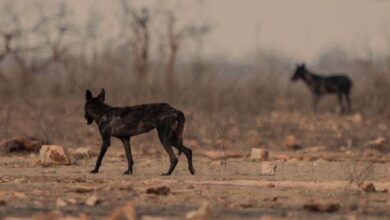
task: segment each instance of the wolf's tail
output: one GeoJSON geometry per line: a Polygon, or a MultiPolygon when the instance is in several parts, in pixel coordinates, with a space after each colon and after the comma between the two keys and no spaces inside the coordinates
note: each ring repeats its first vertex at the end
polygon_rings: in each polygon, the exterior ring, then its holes
{"type": "Polygon", "coordinates": [[[178,149],[179,151],[179,155],[181,155],[183,147],[183,134],[185,121],[185,117],[183,112],[180,111],[179,110],[177,114],[178,126],[176,134],[176,140],[178,145],[179,145],[178,149]]]}

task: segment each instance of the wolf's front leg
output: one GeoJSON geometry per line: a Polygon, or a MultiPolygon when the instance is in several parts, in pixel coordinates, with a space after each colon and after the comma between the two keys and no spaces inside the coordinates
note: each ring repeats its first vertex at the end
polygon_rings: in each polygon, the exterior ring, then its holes
{"type": "Polygon", "coordinates": [[[98,158],[96,162],[95,168],[93,170],[92,169],[90,173],[95,173],[99,172],[99,169],[102,164],[102,159],[103,161],[104,153],[105,155],[108,148],[110,145],[109,141],[103,141],[103,143],[100,149],[100,152],[98,158]]]}
{"type": "Polygon", "coordinates": [[[318,105],[319,102],[322,97],[321,95],[315,94],[313,96],[313,101],[312,106],[314,114],[315,113],[317,113],[318,105]]]}

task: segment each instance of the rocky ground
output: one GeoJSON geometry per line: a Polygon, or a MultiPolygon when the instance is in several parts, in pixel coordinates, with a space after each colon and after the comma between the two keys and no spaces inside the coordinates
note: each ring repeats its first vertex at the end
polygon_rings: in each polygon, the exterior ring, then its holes
{"type": "Polygon", "coordinates": [[[114,139],[99,174],[88,173],[93,167],[99,150],[100,138],[94,126],[86,126],[82,116],[75,114],[76,107],[61,111],[50,110],[51,114],[40,123],[41,117],[24,117],[28,111],[21,108],[11,114],[0,110],[0,120],[6,122],[2,128],[7,136],[0,141],[0,219],[198,219],[314,219],[390,219],[390,202],[388,190],[390,186],[390,158],[388,146],[390,135],[387,131],[390,124],[387,118],[370,117],[357,113],[342,117],[335,114],[307,114],[296,112],[274,112],[254,117],[226,117],[211,124],[204,115],[187,112],[187,126],[185,132],[185,144],[193,150],[196,173],[193,177],[188,171],[185,157],[181,156],[178,166],[172,176],[166,177],[160,175],[168,169],[169,161],[154,132],[131,139],[135,162],[134,173],[131,177],[122,175],[127,165],[122,144],[114,139]],[[57,145],[41,147],[46,144],[57,145]]]}
{"type": "Polygon", "coordinates": [[[56,165],[44,166],[37,160],[42,159],[37,154],[0,157],[1,174],[0,179],[0,218],[7,219],[11,217],[24,218],[34,216],[38,219],[64,217],[78,219],[120,219],[111,216],[130,201],[134,211],[130,208],[124,209],[140,219],[244,219],[310,219],[314,217],[321,219],[357,219],[361,217],[373,219],[387,219],[390,215],[390,203],[388,191],[390,187],[390,168],[386,156],[378,156],[353,160],[344,153],[333,154],[332,158],[341,158],[333,160],[317,158],[330,158],[327,152],[312,149],[310,153],[300,151],[289,153],[269,152],[268,161],[261,160],[266,158],[247,157],[244,153],[225,153],[236,158],[217,159],[220,152],[210,151],[205,155],[195,155],[194,163],[197,175],[191,176],[187,169],[185,158],[181,157],[178,167],[172,176],[166,177],[159,176],[168,168],[168,159],[165,155],[157,156],[135,155],[135,173],[131,176],[121,175],[126,169],[126,162],[121,148],[113,147],[105,159],[100,174],[88,174],[95,162],[95,158],[73,159],[73,164],[68,166],[56,165]]]}

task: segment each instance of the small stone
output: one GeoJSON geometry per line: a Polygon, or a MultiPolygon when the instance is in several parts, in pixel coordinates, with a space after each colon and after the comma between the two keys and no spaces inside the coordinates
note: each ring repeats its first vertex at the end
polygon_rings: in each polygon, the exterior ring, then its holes
{"type": "Polygon", "coordinates": [[[69,216],[64,216],[66,217],[61,220],[91,220],[91,219],[87,214],[83,213],[80,213],[82,214],[78,214],[80,215],[75,217],[69,216]]]}
{"type": "Polygon", "coordinates": [[[67,206],[67,203],[63,200],[60,198],[59,197],[56,201],[56,207],[63,207],[67,206]]]}
{"type": "Polygon", "coordinates": [[[287,161],[288,160],[291,158],[289,155],[283,154],[277,154],[273,156],[275,160],[287,161]]]}
{"type": "Polygon", "coordinates": [[[297,143],[296,137],[293,135],[289,135],[284,139],[283,144],[284,148],[288,149],[289,150],[296,150],[301,149],[301,145],[300,147],[297,143]]]}
{"type": "Polygon", "coordinates": [[[100,202],[97,196],[95,195],[90,196],[86,201],[85,204],[89,206],[94,206],[100,202]]]}
{"type": "Polygon", "coordinates": [[[220,160],[212,160],[210,163],[211,166],[214,167],[219,167],[223,165],[223,162],[220,160]]]}
{"type": "Polygon", "coordinates": [[[121,159],[126,159],[126,154],[123,152],[121,152],[117,154],[117,157],[121,159]]]}
{"type": "Polygon", "coordinates": [[[77,148],[74,153],[73,156],[77,159],[90,159],[92,157],[91,150],[89,148],[83,147],[81,148],[77,148]]]}
{"type": "Polygon", "coordinates": [[[204,152],[204,155],[207,157],[212,160],[219,160],[224,158],[225,157],[223,152],[221,151],[208,151],[204,152]]]}
{"type": "Polygon", "coordinates": [[[2,206],[6,206],[7,204],[8,203],[4,200],[1,200],[0,198],[0,208],[2,206]]]}
{"type": "Polygon", "coordinates": [[[374,201],[382,203],[387,203],[387,199],[381,198],[376,198],[374,201]]]}
{"type": "Polygon", "coordinates": [[[152,194],[156,195],[167,196],[170,192],[170,188],[167,186],[159,186],[157,187],[152,187],[147,189],[146,192],[148,194],[152,194]]]}
{"type": "Polygon", "coordinates": [[[76,205],[77,204],[77,200],[73,198],[68,198],[67,200],[66,198],[66,203],[68,203],[72,205],[76,205]]]}
{"type": "Polygon", "coordinates": [[[262,162],[261,165],[261,175],[265,175],[270,176],[276,175],[275,174],[277,168],[277,165],[274,164],[270,162],[262,162]]]}
{"type": "Polygon", "coordinates": [[[204,202],[198,210],[191,211],[186,214],[186,219],[204,219],[208,218],[212,216],[211,207],[209,202],[204,202]]]}
{"type": "Polygon", "coordinates": [[[373,183],[364,183],[360,185],[359,188],[363,191],[369,193],[376,192],[376,189],[373,183]]]}
{"type": "Polygon", "coordinates": [[[51,212],[39,213],[35,215],[34,215],[32,219],[42,220],[57,219],[63,219],[64,217],[61,212],[57,211],[49,211],[51,212]]]}
{"type": "Polygon", "coordinates": [[[266,187],[273,188],[275,187],[275,184],[273,183],[268,183],[266,186],[266,187]]]}
{"type": "Polygon", "coordinates": [[[109,220],[136,220],[136,211],[134,206],[132,202],[130,201],[123,205],[122,207],[118,208],[111,213],[106,219],[109,220]]]}
{"type": "Polygon", "coordinates": [[[349,150],[346,150],[345,153],[346,156],[353,156],[354,155],[353,151],[349,150]]]}
{"type": "Polygon", "coordinates": [[[309,211],[314,212],[335,212],[339,210],[340,209],[340,205],[337,203],[315,203],[314,202],[310,203],[304,204],[303,208],[309,211]]]}
{"type": "Polygon", "coordinates": [[[83,186],[79,186],[75,188],[74,191],[78,193],[87,193],[95,191],[96,188],[95,187],[83,186]]]}
{"type": "Polygon", "coordinates": [[[327,147],[325,146],[312,146],[314,147],[309,147],[301,150],[300,152],[303,153],[316,153],[326,151],[327,147]]]}
{"type": "Polygon", "coordinates": [[[240,207],[247,209],[247,208],[251,208],[255,206],[254,202],[250,201],[248,202],[242,203],[241,202],[240,207]]]}
{"type": "Polygon", "coordinates": [[[386,152],[385,142],[386,142],[385,138],[381,137],[380,137],[376,138],[376,139],[369,142],[368,141],[368,145],[371,149],[376,150],[383,153],[384,152],[386,152]]]}
{"type": "Polygon", "coordinates": [[[134,190],[135,189],[131,186],[127,185],[123,186],[121,186],[120,185],[119,190],[124,191],[129,191],[129,192],[134,190]]]}
{"type": "Polygon", "coordinates": [[[241,158],[245,156],[243,154],[238,152],[225,151],[220,151],[208,150],[210,151],[205,151],[204,154],[207,157],[212,160],[218,160],[230,158],[241,158]]]}
{"type": "Polygon", "coordinates": [[[15,179],[14,182],[17,183],[26,183],[30,181],[26,178],[24,177],[23,177],[21,178],[15,179]]]}
{"type": "Polygon", "coordinates": [[[250,159],[253,161],[267,161],[269,158],[269,152],[267,150],[259,148],[252,148],[251,151],[250,159]]]}
{"type": "Polygon", "coordinates": [[[318,160],[318,157],[312,156],[303,156],[302,159],[304,161],[314,161],[318,160]]]}
{"type": "Polygon", "coordinates": [[[270,201],[274,202],[278,201],[279,198],[276,196],[275,197],[271,197],[271,198],[268,197],[263,199],[263,201],[270,201]]]}
{"type": "Polygon", "coordinates": [[[378,150],[369,149],[365,149],[362,154],[363,158],[374,158],[380,155],[380,152],[376,151],[378,150]]]}
{"type": "Polygon", "coordinates": [[[21,192],[13,192],[13,195],[18,198],[23,199],[27,198],[27,195],[25,193],[21,192]]]}
{"type": "Polygon", "coordinates": [[[284,220],[289,218],[283,217],[281,217],[277,215],[264,215],[260,217],[259,220],[284,220]]]}
{"type": "Polygon", "coordinates": [[[33,204],[38,207],[43,207],[44,206],[42,202],[35,200],[34,199],[33,204]]]}
{"type": "Polygon", "coordinates": [[[357,113],[352,116],[351,117],[351,121],[354,123],[358,124],[363,122],[363,117],[361,113],[357,113]]]}
{"type": "Polygon", "coordinates": [[[141,217],[141,220],[167,220],[167,218],[165,218],[157,216],[151,216],[145,215],[141,217]]]}

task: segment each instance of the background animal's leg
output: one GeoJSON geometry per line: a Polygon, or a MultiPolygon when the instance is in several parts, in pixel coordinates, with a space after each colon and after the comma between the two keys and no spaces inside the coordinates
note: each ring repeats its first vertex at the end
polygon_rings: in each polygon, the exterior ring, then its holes
{"type": "Polygon", "coordinates": [[[176,120],[173,118],[166,118],[158,124],[157,128],[160,141],[163,146],[165,150],[168,154],[170,158],[170,165],[169,169],[167,173],[163,173],[162,175],[171,175],[171,174],[174,170],[178,162],[178,160],[172,149],[172,137],[173,133],[172,128],[173,122],[176,120]]]}
{"type": "Polygon", "coordinates": [[[344,114],[345,113],[345,109],[343,101],[343,97],[342,93],[339,93],[337,94],[340,106],[341,109],[340,114],[344,114]]]}
{"type": "Polygon", "coordinates": [[[128,170],[123,173],[125,175],[129,175],[133,173],[133,165],[134,163],[131,151],[130,140],[130,138],[126,137],[128,138],[123,138],[121,139],[124,147],[125,149],[127,159],[128,163],[128,170]]]}
{"type": "Polygon", "coordinates": [[[313,96],[313,111],[316,112],[317,112],[317,110],[318,104],[321,98],[321,96],[316,94],[314,95],[313,96]]]}
{"type": "Polygon", "coordinates": [[[350,98],[350,94],[348,93],[346,93],[345,96],[347,103],[348,110],[347,108],[348,113],[351,113],[352,109],[351,101],[350,98]]]}
{"type": "Polygon", "coordinates": [[[183,145],[178,143],[179,142],[174,142],[173,146],[178,149],[182,149],[182,151],[185,155],[187,159],[188,163],[188,167],[191,174],[193,175],[195,174],[195,170],[192,163],[192,150],[188,148],[183,145]]]}
{"type": "Polygon", "coordinates": [[[109,138],[104,140],[103,139],[102,147],[101,145],[100,153],[99,153],[95,167],[92,171],[89,172],[91,173],[98,173],[99,169],[101,165],[102,160],[107,150],[110,145],[110,143],[109,138]]]}

